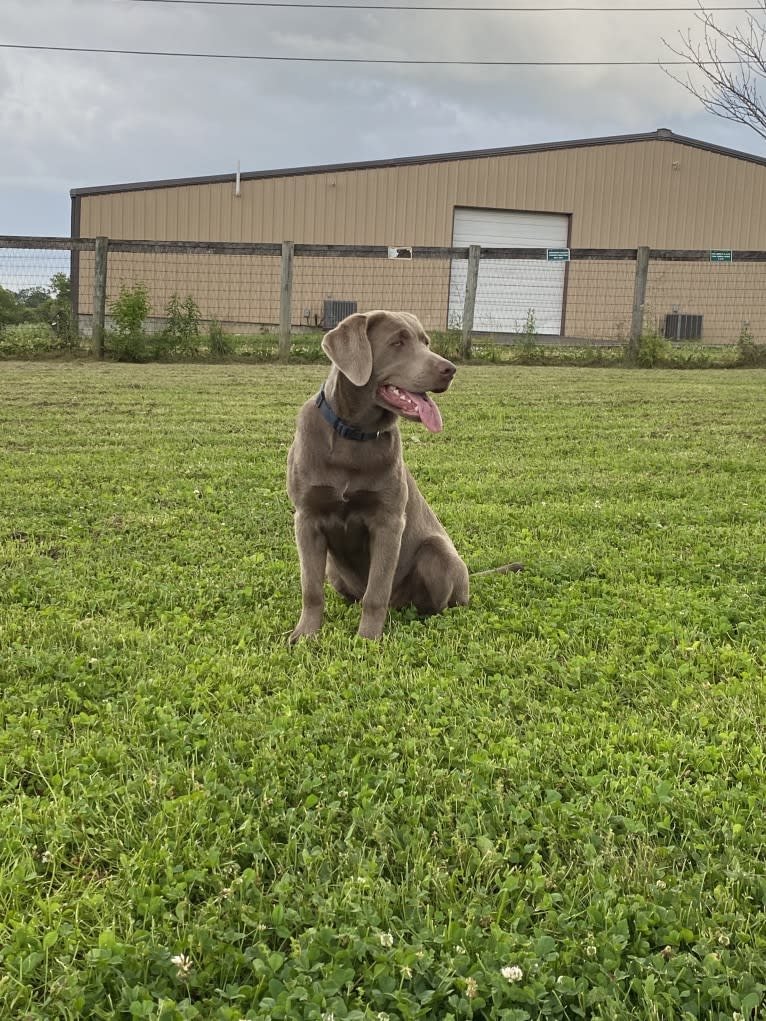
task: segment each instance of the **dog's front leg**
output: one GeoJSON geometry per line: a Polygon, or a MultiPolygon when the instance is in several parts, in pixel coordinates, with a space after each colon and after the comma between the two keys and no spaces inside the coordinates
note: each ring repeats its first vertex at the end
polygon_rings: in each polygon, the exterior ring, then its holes
{"type": "Polygon", "coordinates": [[[393,581],[398,563],[405,520],[404,515],[386,519],[382,514],[369,524],[370,552],[370,564],[367,585],[362,600],[362,614],[358,632],[359,636],[370,639],[377,639],[381,636],[390,602],[393,581]]]}
{"type": "Polygon", "coordinates": [[[298,623],[288,639],[291,644],[296,642],[299,638],[313,636],[321,628],[324,606],[324,582],[327,553],[327,540],[315,517],[297,512],[294,523],[301,570],[302,612],[298,623]]]}

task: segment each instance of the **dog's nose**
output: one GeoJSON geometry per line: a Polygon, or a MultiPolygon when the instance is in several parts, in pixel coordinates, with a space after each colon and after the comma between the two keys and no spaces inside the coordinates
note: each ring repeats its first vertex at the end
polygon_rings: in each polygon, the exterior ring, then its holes
{"type": "Polygon", "coordinates": [[[441,373],[446,381],[451,381],[455,374],[457,370],[455,365],[451,362],[447,362],[441,369],[441,373]]]}

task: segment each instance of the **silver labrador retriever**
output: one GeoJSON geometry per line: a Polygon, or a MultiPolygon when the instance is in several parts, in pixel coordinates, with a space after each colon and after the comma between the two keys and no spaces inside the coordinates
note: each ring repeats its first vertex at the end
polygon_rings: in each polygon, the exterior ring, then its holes
{"type": "Polygon", "coordinates": [[[288,456],[287,490],[295,509],[295,532],[301,567],[302,613],[289,641],[314,635],[322,625],[325,575],[342,597],[363,603],[358,635],[375,640],[381,635],[389,606],[413,605],[424,614],[436,613],[469,602],[469,571],[403,462],[397,416],[421,422],[433,433],[443,428],[439,410],[426,392],[446,392],[457,370],[454,364],[429,350],[429,339],[416,316],[403,312],[376,311],[352,314],[324,336],[322,347],[334,364],[320,394],[306,402],[298,417],[296,434],[288,456]]]}

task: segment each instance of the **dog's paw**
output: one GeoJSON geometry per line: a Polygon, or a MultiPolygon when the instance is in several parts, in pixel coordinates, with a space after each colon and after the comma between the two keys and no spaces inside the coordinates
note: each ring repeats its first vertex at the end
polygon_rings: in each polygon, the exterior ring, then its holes
{"type": "Polygon", "coordinates": [[[303,638],[315,638],[319,631],[319,625],[313,626],[299,623],[289,636],[288,639],[288,644],[293,645],[303,638]]]}
{"type": "Polygon", "coordinates": [[[379,640],[382,636],[385,619],[381,622],[375,621],[366,621],[364,619],[360,622],[357,634],[360,637],[369,640],[379,640]]]}

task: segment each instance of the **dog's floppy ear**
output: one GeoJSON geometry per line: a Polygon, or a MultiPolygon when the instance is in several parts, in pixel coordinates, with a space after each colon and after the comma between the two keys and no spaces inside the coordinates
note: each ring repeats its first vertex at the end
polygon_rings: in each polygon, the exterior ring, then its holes
{"type": "Polygon", "coordinates": [[[367,315],[363,313],[354,313],[343,320],[325,335],[322,341],[322,348],[339,370],[356,386],[363,386],[369,381],[373,366],[372,350],[367,333],[367,315]]]}

